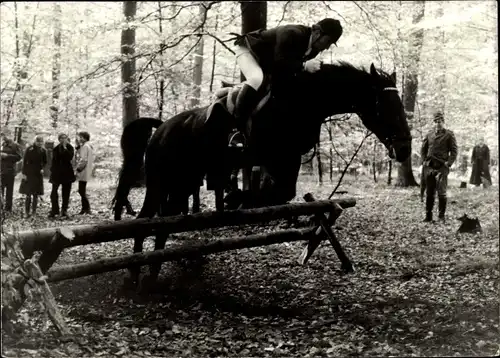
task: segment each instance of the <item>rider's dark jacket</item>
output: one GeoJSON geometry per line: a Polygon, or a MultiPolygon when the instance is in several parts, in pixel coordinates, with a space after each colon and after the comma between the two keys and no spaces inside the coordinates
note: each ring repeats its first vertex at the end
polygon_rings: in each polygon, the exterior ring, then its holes
{"type": "Polygon", "coordinates": [[[310,53],[307,57],[305,55],[309,46],[309,41],[311,33],[311,28],[303,25],[285,25],[266,30],[259,30],[251,32],[241,36],[235,41],[235,45],[242,46],[248,48],[261,67],[265,75],[271,75],[273,84],[278,83],[285,85],[296,74],[302,70],[304,62],[317,56],[318,53],[310,53]]]}

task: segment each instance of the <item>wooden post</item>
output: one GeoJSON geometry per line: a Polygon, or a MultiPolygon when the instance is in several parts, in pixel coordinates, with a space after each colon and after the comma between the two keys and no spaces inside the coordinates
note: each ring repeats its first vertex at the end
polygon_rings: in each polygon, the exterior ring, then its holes
{"type": "MultiPolygon", "coordinates": [[[[304,250],[299,258],[299,263],[304,265],[322,240],[321,233],[327,236],[327,237],[334,248],[342,264],[341,267],[344,272],[348,273],[354,271],[351,262],[343,250],[340,244],[332,230],[326,216],[322,213],[318,213],[314,215],[320,225],[316,230],[316,236],[310,240],[308,245],[304,250]]],[[[342,212],[342,208],[336,207],[333,216],[330,220],[333,225],[342,212]]],[[[313,202],[315,200],[312,194],[309,193],[304,196],[304,200],[308,202],[313,202]]]]}
{"type": "Polygon", "coordinates": [[[25,265],[30,275],[37,284],[41,285],[41,295],[46,309],[49,317],[59,333],[64,336],[65,336],[71,333],[62,316],[58,308],[54,297],[45,279],[40,280],[43,276],[41,269],[34,263],[27,259],[25,265]]]}

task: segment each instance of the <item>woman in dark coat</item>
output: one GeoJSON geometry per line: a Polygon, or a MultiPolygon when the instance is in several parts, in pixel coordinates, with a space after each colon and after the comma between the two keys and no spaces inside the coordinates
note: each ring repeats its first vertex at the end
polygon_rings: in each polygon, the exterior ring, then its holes
{"type": "Polygon", "coordinates": [[[47,156],[46,151],[43,147],[43,139],[41,136],[37,136],[33,145],[29,146],[26,150],[24,155],[22,172],[23,178],[19,189],[20,193],[26,195],[25,204],[26,217],[30,217],[30,208],[32,202],[32,214],[35,215],[36,213],[38,199],[38,195],[44,195],[43,180],[43,169],[47,162],[47,156]]]}
{"type": "Polygon", "coordinates": [[[67,212],[69,204],[69,200],[72,184],[75,180],[75,175],[73,169],[72,161],[74,154],[74,148],[69,143],[67,134],[61,133],[58,137],[59,143],[53,150],[53,154],[51,166],[51,172],[49,181],[52,185],[51,198],[51,211],[49,215],[52,218],[59,214],[58,187],[62,186],[62,216],[67,218],[67,212]]]}
{"type": "Polygon", "coordinates": [[[484,143],[484,139],[481,138],[478,143],[473,149],[471,160],[472,168],[471,176],[470,180],[470,184],[478,186],[482,184],[484,178],[489,182],[484,185],[491,185],[491,177],[489,169],[490,159],[490,152],[488,146],[484,143]]]}

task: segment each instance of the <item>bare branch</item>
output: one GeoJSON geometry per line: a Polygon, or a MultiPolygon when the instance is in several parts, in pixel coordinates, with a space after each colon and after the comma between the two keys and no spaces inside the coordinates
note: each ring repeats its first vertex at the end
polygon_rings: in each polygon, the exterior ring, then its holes
{"type": "Polygon", "coordinates": [[[290,3],[292,1],[286,1],[284,5],[282,14],[281,18],[278,22],[276,26],[279,26],[284,19],[287,7],[290,3]]]}
{"type": "Polygon", "coordinates": [[[346,24],[348,24],[347,20],[338,12],[330,7],[330,6],[326,1],[322,1],[323,4],[331,11],[336,13],[339,17],[343,19],[346,24]]]}
{"type": "Polygon", "coordinates": [[[345,167],[340,177],[336,186],[328,198],[329,201],[331,198],[339,187],[342,181],[342,180],[351,164],[356,156],[363,145],[366,139],[372,135],[372,132],[368,132],[370,133],[365,134],[365,136],[358,146],[355,152],[352,156],[350,160],[345,167]]]}
{"type": "Polygon", "coordinates": [[[199,36],[197,40],[193,46],[178,60],[173,63],[174,64],[169,65],[168,69],[173,67],[182,61],[186,56],[192,52],[197,45],[198,45],[202,38],[202,36],[199,36]]]}
{"type": "MultiPolygon", "coordinates": [[[[224,43],[225,41],[224,41],[220,39],[216,36],[208,32],[205,32],[205,35],[207,35],[213,38],[221,44],[222,44],[223,47],[229,51],[234,55],[236,53],[224,43]]],[[[226,42],[229,41],[230,40],[226,40],[226,42]]]]}
{"type": "Polygon", "coordinates": [[[347,160],[339,153],[334,144],[332,140],[331,143],[332,148],[339,157],[343,160],[345,164],[347,164],[347,160]]]}

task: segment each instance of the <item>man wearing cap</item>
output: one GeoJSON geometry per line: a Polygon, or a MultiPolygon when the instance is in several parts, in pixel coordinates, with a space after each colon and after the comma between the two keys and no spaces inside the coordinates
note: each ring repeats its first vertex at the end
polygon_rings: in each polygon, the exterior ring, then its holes
{"type": "Polygon", "coordinates": [[[12,140],[10,131],[5,127],[1,134],[2,143],[1,152],[1,181],[2,195],[5,199],[5,212],[12,212],[13,195],[14,183],[16,172],[16,163],[22,159],[22,150],[20,146],[12,140]]]}
{"type": "Polygon", "coordinates": [[[445,215],[447,200],[446,194],[447,186],[447,177],[449,173],[449,169],[456,159],[457,155],[457,146],[454,133],[450,130],[444,128],[444,118],[442,112],[437,112],[434,116],[435,128],[426,135],[423,142],[421,150],[421,156],[424,160],[423,167],[426,188],[427,192],[426,199],[426,213],[425,222],[432,222],[433,218],[433,209],[435,198],[435,192],[438,191],[439,219],[445,222],[445,215]]]}
{"type": "Polygon", "coordinates": [[[244,124],[259,101],[258,91],[264,80],[264,74],[271,79],[273,94],[279,96],[279,92],[288,86],[291,79],[300,71],[317,72],[320,68],[321,62],[313,59],[322,51],[328,49],[331,45],[336,43],[342,34],[343,30],[339,21],[331,18],[326,18],[311,26],[295,25],[285,25],[266,30],[257,30],[237,37],[235,44],[237,48],[235,54],[239,68],[246,78],[236,99],[234,112],[240,128],[244,124]]]}

